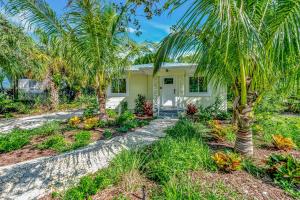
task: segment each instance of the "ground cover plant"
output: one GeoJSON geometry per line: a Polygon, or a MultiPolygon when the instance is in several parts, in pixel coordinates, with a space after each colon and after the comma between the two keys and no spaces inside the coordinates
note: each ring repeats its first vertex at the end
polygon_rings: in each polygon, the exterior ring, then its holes
{"type": "Polygon", "coordinates": [[[90,112],[91,108],[87,108],[82,117],[76,116],[71,117],[67,122],[53,122],[46,124],[41,127],[30,130],[24,130],[16,129],[5,135],[0,135],[0,165],[5,165],[43,156],[49,156],[73,150],[84,147],[95,141],[103,139],[111,139],[112,137],[119,136],[133,130],[138,127],[147,126],[150,122],[151,118],[143,119],[137,119],[135,115],[128,111],[125,111],[119,115],[114,111],[109,112],[110,117],[108,121],[99,120],[99,118],[95,116],[94,112],[90,112]]]}

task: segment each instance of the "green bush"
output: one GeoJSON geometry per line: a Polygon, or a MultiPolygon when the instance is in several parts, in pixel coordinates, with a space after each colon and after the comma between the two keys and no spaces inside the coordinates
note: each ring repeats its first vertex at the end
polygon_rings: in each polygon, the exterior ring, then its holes
{"type": "Polygon", "coordinates": [[[28,144],[29,144],[30,140],[29,133],[30,132],[26,131],[15,129],[13,132],[8,134],[9,135],[0,136],[0,153],[4,153],[19,149],[28,144]]]}
{"type": "Polygon", "coordinates": [[[48,139],[40,144],[37,145],[37,148],[42,149],[50,149],[54,150],[58,152],[63,152],[69,150],[69,144],[65,141],[63,136],[58,134],[56,135],[50,136],[48,139]]]}
{"type": "Polygon", "coordinates": [[[287,182],[295,186],[299,187],[300,185],[300,160],[298,160],[291,155],[286,155],[272,154],[269,158],[267,162],[267,172],[275,181],[280,182],[287,182]]]}
{"type": "Polygon", "coordinates": [[[135,107],[134,112],[137,114],[143,115],[144,113],[144,105],[146,101],[146,97],[140,94],[138,94],[138,96],[136,100],[135,101],[135,107]]]}
{"type": "Polygon", "coordinates": [[[107,129],[106,129],[103,134],[103,135],[105,139],[109,139],[113,137],[111,136],[113,136],[111,131],[107,129]]]}
{"type": "Polygon", "coordinates": [[[118,115],[116,111],[111,109],[107,109],[106,112],[109,118],[113,118],[113,119],[117,118],[118,115]]]}
{"type": "Polygon", "coordinates": [[[88,196],[96,194],[97,190],[98,190],[97,185],[94,180],[89,176],[88,176],[81,178],[81,179],[79,183],[79,187],[77,188],[79,188],[81,192],[83,192],[85,197],[89,197],[88,196]]]}
{"type": "Polygon", "coordinates": [[[200,122],[201,121],[208,121],[214,119],[221,120],[225,120],[230,119],[231,115],[230,113],[225,111],[221,110],[221,105],[222,103],[220,98],[216,98],[216,101],[212,105],[205,107],[204,107],[201,105],[199,106],[197,115],[200,122]]]}
{"type": "Polygon", "coordinates": [[[80,132],[75,134],[75,142],[73,144],[73,149],[77,149],[78,148],[83,147],[89,144],[91,140],[91,132],[87,131],[82,131],[80,132]]]}
{"type": "Polygon", "coordinates": [[[121,107],[121,114],[127,111],[128,111],[128,102],[126,101],[122,101],[120,105],[121,107]]]}
{"type": "Polygon", "coordinates": [[[135,119],[135,117],[133,113],[129,111],[127,111],[123,113],[116,119],[116,124],[120,126],[124,125],[126,122],[130,121],[135,119]]]}
{"type": "Polygon", "coordinates": [[[63,198],[63,200],[84,200],[85,198],[85,196],[83,192],[79,190],[81,189],[77,188],[72,188],[68,190],[67,190],[63,198]]]}
{"type": "Polygon", "coordinates": [[[119,128],[117,128],[117,131],[121,133],[127,133],[129,130],[130,129],[126,126],[122,126],[119,128]]]}
{"type": "Polygon", "coordinates": [[[83,118],[88,119],[86,118],[90,118],[94,116],[94,108],[93,107],[89,107],[85,109],[83,113],[83,118]]]}
{"type": "Polygon", "coordinates": [[[3,136],[0,136],[0,152],[2,153],[9,152],[20,149],[26,145],[30,143],[30,140],[33,136],[38,135],[50,135],[55,133],[62,129],[59,123],[57,122],[52,122],[44,125],[38,128],[37,128],[30,130],[25,130],[17,129],[11,130],[13,131],[8,134],[3,136]]]}
{"type": "Polygon", "coordinates": [[[287,138],[292,138],[292,139],[299,148],[300,146],[300,118],[297,116],[284,116],[275,114],[269,115],[271,114],[259,114],[257,115],[256,116],[255,125],[253,126],[259,126],[261,130],[263,137],[264,141],[268,143],[271,143],[273,139],[271,135],[278,134],[279,134],[287,138]]]}

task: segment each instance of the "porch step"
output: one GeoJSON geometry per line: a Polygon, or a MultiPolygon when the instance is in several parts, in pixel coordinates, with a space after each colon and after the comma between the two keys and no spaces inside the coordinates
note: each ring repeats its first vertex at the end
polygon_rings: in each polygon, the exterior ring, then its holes
{"type": "Polygon", "coordinates": [[[180,110],[160,110],[159,113],[159,118],[178,118],[178,117],[181,111],[182,112],[181,110],[180,110]]]}

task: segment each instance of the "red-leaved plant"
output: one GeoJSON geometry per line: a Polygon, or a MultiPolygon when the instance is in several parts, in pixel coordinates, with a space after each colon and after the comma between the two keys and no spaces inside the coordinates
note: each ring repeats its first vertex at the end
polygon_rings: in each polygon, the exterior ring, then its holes
{"type": "Polygon", "coordinates": [[[187,104],[187,108],[186,113],[187,115],[191,116],[195,115],[198,111],[198,109],[196,105],[192,103],[188,103],[190,104],[187,104]]]}
{"type": "Polygon", "coordinates": [[[153,116],[153,106],[152,102],[148,101],[145,101],[143,108],[144,110],[144,114],[147,116],[153,116]]]}

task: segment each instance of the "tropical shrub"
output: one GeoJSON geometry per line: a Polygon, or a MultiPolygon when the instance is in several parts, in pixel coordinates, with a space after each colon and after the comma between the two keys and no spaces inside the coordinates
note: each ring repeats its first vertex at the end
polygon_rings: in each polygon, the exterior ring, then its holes
{"type": "Polygon", "coordinates": [[[146,97],[140,94],[138,94],[138,96],[136,100],[135,101],[135,107],[134,112],[137,114],[142,115],[146,114],[144,112],[144,105],[146,101],[146,97]]]}
{"type": "Polygon", "coordinates": [[[69,125],[73,127],[75,127],[81,123],[81,119],[77,116],[74,116],[70,118],[68,122],[69,125]]]}
{"type": "Polygon", "coordinates": [[[122,126],[118,128],[117,127],[117,131],[121,133],[127,133],[129,130],[130,129],[126,126],[122,126]]]}
{"type": "Polygon", "coordinates": [[[220,121],[218,120],[212,120],[208,122],[209,126],[213,129],[211,131],[211,135],[212,135],[214,139],[222,141],[224,140],[227,134],[227,130],[224,128],[223,127],[220,121]]]}
{"type": "Polygon", "coordinates": [[[126,101],[122,101],[120,105],[121,107],[121,114],[125,112],[126,111],[128,111],[128,102],[126,101]]]}
{"type": "Polygon", "coordinates": [[[116,119],[116,124],[121,126],[125,124],[125,123],[134,119],[135,119],[135,117],[133,113],[129,111],[127,111],[123,113],[116,119]]]}
{"type": "Polygon", "coordinates": [[[295,146],[295,145],[291,138],[287,138],[281,135],[272,135],[273,141],[274,142],[272,142],[275,147],[280,150],[284,150],[287,151],[292,150],[295,146]]]}
{"type": "Polygon", "coordinates": [[[113,119],[117,118],[118,115],[117,112],[111,109],[107,109],[106,112],[109,118],[113,119]]]}
{"type": "Polygon", "coordinates": [[[143,111],[146,116],[153,116],[153,105],[151,101],[145,101],[143,108],[143,111]]]}
{"type": "Polygon", "coordinates": [[[198,116],[200,121],[206,121],[214,119],[223,120],[229,119],[231,117],[230,113],[229,113],[225,111],[221,110],[221,99],[217,97],[215,102],[211,105],[206,107],[204,107],[201,105],[199,106],[198,111],[198,116]]]}
{"type": "Polygon", "coordinates": [[[75,134],[74,139],[75,137],[75,142],[73,144],[73,149],[77,149],[78,148],[83,147],[89,144],[91,140],[91,132],[87,131],[82,131],[80,132],[75,134]]]}
{"type": "Polygon", "coordinates": [[[268,158],[267,163],[267,172],[270,177],[282,185],[286,185],[287,184],[291,186],[295,189],[300,187],[300,161],[291,155],[285,155],[273,154],[268,158]]]}
{"type": "Polygon", "coordinates": [[[219,170],[226,172],[229,172],[239,170],[242,168],[241,165],[241,157],[237,154],[229,152],[230,153],[218,152],[212,156],[212,158],[215,162],[219,170]]]}
{"type": "Polygon", "coordinates": [[[196,105],[192,103],[188,103],[190,104],[187,104],[186,114],[189,116],[194,116],[198,111],[198,109],[196,105]]]}
{"type": "Polygon", "coordinates": [[[85,109],[84,108],[83,117],[83,118],[88,119],[88,118],[92,118],[94,115],[94,108],[93,107],[89,107],[85,109]]]}
{"type": "Polygon", "coordinates": [[[105,139],[108,139],[112,138],[113,134],[112,133],[109,129],[106,129],[103,133],[103,135],[105,139]]]}
{"type": "Polygon", "coordinates": [[[92,117],[94,118],[89,118],[85,120],[84,121],[84,129],[85,129],[89,130],[94,128],[98,125],[99,121],[100,120],[96,117],[92,117]]]}

